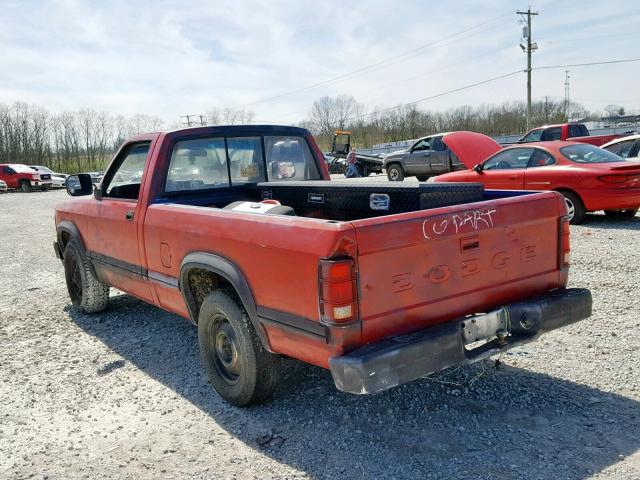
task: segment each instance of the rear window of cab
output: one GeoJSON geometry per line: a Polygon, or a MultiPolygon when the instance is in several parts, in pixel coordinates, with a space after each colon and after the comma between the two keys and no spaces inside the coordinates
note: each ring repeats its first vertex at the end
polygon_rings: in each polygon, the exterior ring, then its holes
{"type": "Polygon", "coordinates": [[[234,186],[267,181],[272,182],[287,180],[320,180],[321,176],[308,144],[303,137],[291,135],[231,137],[210,137],[178,141],[173,148],[165,186],[165,192],[180,192],[234,186]]]}

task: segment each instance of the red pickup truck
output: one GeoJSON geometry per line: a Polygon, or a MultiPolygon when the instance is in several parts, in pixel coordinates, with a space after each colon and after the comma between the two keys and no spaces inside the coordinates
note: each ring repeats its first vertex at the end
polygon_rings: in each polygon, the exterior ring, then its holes
{"type": "Polygon", "coordinates": [[[20,189],[25,192],[30,192],[34,187],[42,190],[47,190],[52,184],[52,179],[50,174],[46,173],[41,173],[25,165],[19,164],[0,164],[0,180],[3,180],[7,185],[8,189],[20,189]]]}
{"type": "Polygon", "coordinates": [[[70,176],[67,189],[74,198],[57,206],[55,253],[63,261],[69,294],[74,306],[85,313],[97,313],[108,307],[109,285],[196,323],[201,357],[214,388],[231,404],[242,406],[270,397],[278,380],[282,355],[330,369],[338,389],[359,394],[377,392],[452,366],[472,362],[536,338],[539,334],[585,318],[591,314],[591,294],[586,289],[566,289],[569,260],[569,223],[564,198],[556,192],[484,191],[480,184],[404,184],[331,182],[322,154],[309,132],[301,128],[270,126],[195,128],[141,135],[126,141],[115,155],[100,186],[93,188],[89,175],[70,176]]]}
{"type": "Polygon", "coordinates": [[[557,140],[578,142],[591,144],[595,146],[600,146],[626,134],[619,134],[601,135],[595,136],[590,134],[586,126],[581,123],[563,123],[565,124],[550,125],[537,128],[531,130],[520,139],[517,143],[522,143],[557,140]]]}

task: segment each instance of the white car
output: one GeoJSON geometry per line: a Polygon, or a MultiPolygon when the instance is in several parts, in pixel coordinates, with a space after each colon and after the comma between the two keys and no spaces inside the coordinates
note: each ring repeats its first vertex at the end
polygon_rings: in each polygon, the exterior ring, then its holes
{"type": "Polygon", "coordinates": [[[29,167],[39,172],[51,175],[51,188],[64,188],[66,185],[66,175],[64,174],[56,173],[47,167],[43,166],[34,166],[32,165],[29,167]]]}
{"type": "Polygon", "coordinates": [[[616,139],[601,146],[602,148],[611,152],[623,158],[630,160],[640,160],[640,134],[635,134],[629,136],[616,139]]]}
{"type": "Polygon", "coordinates": [[[4,193],[8,191],[8,187],[6,183],[2,180],[0,180],[0,193],[4,193]]]}

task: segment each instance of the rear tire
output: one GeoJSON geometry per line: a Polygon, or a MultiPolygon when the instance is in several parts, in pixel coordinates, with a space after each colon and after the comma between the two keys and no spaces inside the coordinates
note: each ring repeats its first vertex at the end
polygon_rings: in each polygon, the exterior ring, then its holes
{"type": "Polygon", "coordinates": [[[419,182],[423,182],[427,181],[429,177],[424,175],[417,175],[416,177],[419,182]]]}
{"type": "Polygon", "coordinates": [[[22,182],[21,180],[20,186],[21,190],[26,193],[31,192],[31,183],[27,180],[23,180],[22,182]]]}
{"type": "Polygon", "coordinates": [[[405,176],[404,172],[402,168],[399,164],[393,164],[387,167],[387,175],[389,180],[392,181],[403,181],[405,176]]]}
{"type": "Polygon", "coordinates": [[[46,192],[47,190],[48,192],[49,187],[48,185],[42,185],[41,190],[46,192]]]}
{"type": "Polygon", "coordinates": [[[203,300],[198,319],[198,337],[201,360],[208,374],[211,383],[220,396],[232,405],[242,407],[265,400],[271,396],[279,381],[281,364],[280,357],[265,350],[258,337],[244,307],[232,289],[219,289],[211,293],[203,300]]]}
{"type": "Polygon", "coordinates": [[[97,313],[103,311],[108,307],[109,297],[109,285],[103,283],[97,279],[92,266],[87,259],[77,241],[72,239],[67,245],[64,251],[64,257],[65,277],[70,298],[74,306],[83,313],[97,313]]]}
{"type": "Polygon", "coordinates": [[[636,209],[616,210],[605,210],[605,214],[607,217],[614,218],[634,218],[637,213],[639,209],[635,208],[636,209]]]}
{"type": "Polygon", "coordinates": [[[575,225],[583,223],[586,215],[586,211],[583,203],[579,196],[571,192],[561,191],[560,193],[564,196],[567,206],[570,222],[570,223],[575,225]]]}

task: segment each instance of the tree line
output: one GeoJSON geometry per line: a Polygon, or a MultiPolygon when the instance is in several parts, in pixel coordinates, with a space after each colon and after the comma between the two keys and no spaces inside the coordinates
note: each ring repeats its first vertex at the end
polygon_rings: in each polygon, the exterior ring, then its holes
{"type": "MultiPolygon", "coordinates": [[[[177,121],[167,127],[162,119],[156,116],[138,114],[131,116],[116,115],[106,112],[87,108],[76,111],[67,111],[60,113],[52,113],[43,107],[22,102],[16,102],[11,105],[0,103],[0,163],[18,163],[30,165],[44,165],[57,172],[72,173],[100,170],[104,169],[114,153],[126,139],[136,134],[183,127],[182,122],[177,121]]],[[[204,124],[251,124],[255,112],[243,110],[210,108],[204,124]]]]}
{"type": "MultiPolygon", "coordinates": [[[[334,130],[349,130],[353,132],[352,143],[357,147],[367,147],[377,144],[416,138],[436,133],[463,130],[475,131],[491,136],[518,134],[525,133],[527,124],[526,118],[527,107],[525,102],[507,102],[497,105],[463,106],[452,108],[442,112],[417,109],[415,105],[400,106],[396,108],[375,110],[370,113],[365,113],[365,106],[351,96],[339,96],[335,97],[323,97],[315,101],[305,121],[301,125],[311,130],[323,150],[330,148],[334,130]]],[[[532,126],[565,122],[569,119],[581,119],[590,115],[581,105],[572,102],[568,105],[561,101],[546,98],[532,103],[532,126]]]]}
{"type": "MultiPolygon", "coordinates": [[[[127,117],[86,108],[81,110],[52,113],[40,106],[17,102],[10,105],[0,103],[0,163],[22,163],[30,165],[45,165],[55,171],[66,173],[102,170],[123,141],[135,134],[165,129],[164,121],[156,116],[138,114],[127,117]]],[[[349,130],[353,132],[352,143],[358,147],[367,147],[377,144],[416,138],[434,133],[461,130],[475,131],[492,136],[525,133],[527,105],[523,102],[506,102],[498,105],[462,106],[443,111],[422,110],[411,104],[389,109],[375,109],[366,113],[365,105],[357,101],[353,96],[340,95],[335,97],[322,97],[314,102],[305,120],[298,124],[313,132],[322,150],[329,150],[334,130],[349,130]]],[[[532,126],[592,117],[581,105],[546,98],[533,103],[532,126]]],[[[231,124],[251,124],[255,116],[254,111],[210,108],[207,112],[205,123],[210,125],[231,124]]],[[[622,107],[608,105],[609,114],[625,112],[622,107]]],[[[184,125],[176,121],[170,128],[178,128],[184,125]]]]}
{"type": "Polygon", "coordinates": [[[139,114],[129,117],[88,109],[53,114],[43,107],[17,102],[11,105],[0,104],[0,163],[20,163],[30,165],[44,165],[55,171],[65,173],[99,170],[105,166],[113,153],[126,138],[142,132],[155,131],[163,127],[163,121],[157,117],[139,114]]]}

